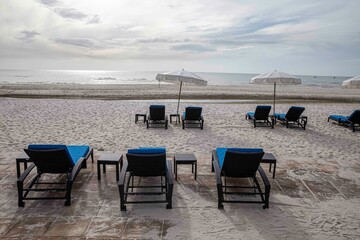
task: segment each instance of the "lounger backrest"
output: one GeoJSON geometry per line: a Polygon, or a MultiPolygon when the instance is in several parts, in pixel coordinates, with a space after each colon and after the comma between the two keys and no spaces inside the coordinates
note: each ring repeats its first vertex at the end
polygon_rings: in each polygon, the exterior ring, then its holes
{"type": "Polygon", "coordinates": [[[300,107],[292,106],[288,111],[285,117],[288,121],[295,121],[299,119],[301,115],[304,111],[305,109],[304,107],[300,107]]]}
{"type": "Polygon", "coordinates": [[[200,120],[201,118],[202,108],[200,107],[186,107],[185,115],[185,119],[188,120],[200,120]]]}
{"type": "Polygon", "coordinates": [[[164,120],[165,118],[165,106],[163,105],[151,105],[149,110],[150,114],[150,116],[149,116],[151,120],[164,120]]]}
{"type": "Polygon", "coordinates": [[[359,123],[360,125],[360,110],[356,110],[349,116],[348,120],[353,123],[359,123]]]}
{"type": "Polygon", "coordinates": [[[254,177],[259,167],[261,161],[264,154],[264,152],[239,152],[231,151],[227,150],[225,156],[224,162],[221,170],[224,175],[230,177],[236,177],[241,178],[254,177]]]}
{"type": "Polygon", "coordinates": [[[132,175],[137,176],[163,176],[165,175],[166,167],[166,154],[135,154],[127,153],[126,156],[127,156],[128,166],[127,171],[132,173],[132,175]]]}
{"type": "Polygon", "coordinates": [[[36,166],[41,173],[66,173],[70,171],[74,165],[72,161],[69,157],[65,149],[48,149],[44,150],[32,149],[23,149],[26,153],[30,158],[30,159],[36,166]]]}
{"type": "Polygon", "coordinates": [[[267,120],[271,109],[271,106],[257,106],[255,111],[254,118],[257,120],[267,120]]]}

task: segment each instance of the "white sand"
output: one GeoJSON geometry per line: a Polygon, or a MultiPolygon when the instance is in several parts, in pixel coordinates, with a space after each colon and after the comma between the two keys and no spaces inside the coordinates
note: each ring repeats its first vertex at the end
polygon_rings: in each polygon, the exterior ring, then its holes
{"type": "MultiPolygon", "coordinates": [[[[254,128],[251,122],[245,120],[245,112],[254,110],[258,103],[227,103],[191,102],[181,103],[181,109],[188,105],[202,106],[205,123],[204,130],[194,129],[181,130],[180,125],[170,125],[168,130],[160,129],[147,129],[143,123],[134,124],[135,113],[146,113],[149,104],[165,104],[167,114],[174,113],[176,109],[176,101],[156,100],[151,101],[47,99],[0,98],[0,146],[0,158],[3,169],[10,165],[14,175],[15,159],[17,153],[31,143],[89,144],[95,148],[97,157],[100,150],[125,152],[130,148],[142,146],[164,146],[170,154],[181,152],[194,152],[199,161],[199,178],[196,183],[186,167],[180,169],[180,180],[175,183],[174,206],[173,210],[167,210],[161,205],[142,205],[128,206],[130,217],[158,219],[167,226],[165,239],[343,239],[360,239],[360,233],[360,158],[360,130],[354,133],[349,129],[326,121],[329,114],[340,114],[349,115],[354,109],[360,109],[359,100],[359,90],[349,91],[320,88],[315,90],[308,87],[308,94],[322,98],[351,100],[355,94],[357,103],[347,103],[305,102],[301,100],[277,104],[277,112],[286,112],[291,105],[300,105],[306,108],[305,114],[310,118],[306,129],[288,129],[279,124],[273,128],[254,128]],[[267,173],[272,185],[270,208],[264,211],[260,205],[238,204],[225,204],[225,210],[217,210],[215,179],[214,174],[210,172],[211,150],[220,146],[235,147],[260,147],[274,154],[278,161],[277,175],[274,181],[267,165],[263,166],[267,173]]],[[[113,199],[109,201],[98,197],[102,204],[96,220],[103,221],[125,216],[119,210],[119,202],[116,184],[112,183],[111,187],[113,199]],[[109,212],[109,205],[115,209],[109,212]]],[[[137,95],[145,90],[128,85],[126,95],[137,95]]],[[[218,93],[215,86],[208,93],[213,91],[218,95],[235,91],[227,87],[218,87],[218,93]]],[[[0,93],[29,93],[28,90],[12,90],[2,88],[0,93]]],[[[95,164],[88,169],[89,177],[97,178],[95,164]]],[[[0,220],[12,218],[15,213],[2,213],[0,220]]],[[[169,86],[161,90],[164,94],[177,92],[169,86]]],[[[104,96],[110,92],[116,96],[116,91],[99,90],[100,95],[104,96]]],[[[15,177],[12,177],[12,190],[16,198],[15,177]]],[[[88,231],[86,236],[95,236],[96,232],[88,231]]],[[[94,185],[92,191],[97,192],[100,186],[94,185]]],[[[272,87],[265,86],[261,94],[272,87]]],[[[16,211],[16,201],[10,206],[16,211]]],[[[35,90],[44,93],[49,94],[48,90],[35,90]]],[[[254,88],[248,88],[247,92],[255,92],[254,88]]],[[[58,93],[65,90],[54,89],[58,93]]],[[[293,90],[300,96],[299,90],[293,90]]],[[[4,178],[0,183],[6,184],[4,178]]],[[[70,90],[78,94],[78,90],[70,90]]],[[[270,105],[272,101],[264,101],[270,105]]],[[[151,91],[157,90],[153,86],[151,91]]]]}

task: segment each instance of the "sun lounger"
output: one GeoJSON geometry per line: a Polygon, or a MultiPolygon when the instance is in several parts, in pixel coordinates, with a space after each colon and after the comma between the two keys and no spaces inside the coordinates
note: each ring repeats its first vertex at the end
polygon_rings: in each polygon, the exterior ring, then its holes
{"type": "Polygon", "coordinates": [[[151,105],[149,108],[149,114],[146,119],[147,128],[160,125],[164,125],[165,129],[169,128],[168,127],[168,118],[166,114],[165,113],[165,106],[163,105],[151,105]]]}
{"type": "MultiPolygon", "coordinates": [[[[173,174],[171,168],[171,161],[166,160],[166,148],[139,148],[137,149],[129,149],[125,159],[123,159],[123,165],[120,174],[120,178],[118,186],[119,190],[121,211],[126,211],[126,204],[143,203],[167,203],[166,208],[171,210],[172,206],[173,180],[173,174]],[[134,177],[160,177],[160,185],[139,185],[134,185],[134,177]],[[165,195],[165,199],[137,200],[128,200],[128,196],[132,198],[139,195],[165,195]],[[148,191],[151,189],[157,189],[160,191],[148,191]]],[[[142,183],[147,181],[141,181],[142,183]]]]}
{"type": "Polygon", "coordinates": [[[18,206],[22,207],[26,206],[24,200],[49,199],[66,199],[65,206],[69,206],[71,203],[71,192],[73,183],[81,168],[86,168],[86,160],[91,156],[93,162],[93,150],[90,146],[68,145],[56,145],[35,144],[27,146],[29,147],[24,150],[29,157],[29,162],[33,162],[20,176],[17,181],[18,195],[18,206]],[[50,182],[42,181],[41,176],[44,174],[66,174],[66,182],[50,182]],[[41,196],[28,196],[32,192],[53,192],[55,191],[61,191],[65,192],[65,196],[47,196],[49,195],[41,196]],[[33,169],[37,169],[37,175],[24,186],[26,178],[28,177],[33,169]],[[61,185],[65,186],[61,188],[57,187],[50,187],[54,185],[61,185]],[[43,184],[50,188],[39,188],[43,184]]]}
{"type": "Polygon", "coordinates": [[[262,203],[264,209],[269,207],[269,199],[271,186],[267,177],[264,171],[260,165],[260,162],[264,154],[263,149],[231,148],[218,148],[212,152],[212,162],[215,173],[218,196],[218,208],[222,210],[224,202],[231,203],[262,203]],[[227,178],[247,179],[251,179],[251,186],[227,185],[227,178]],[[244,199],[240,200],[236,200],[233,198],[225,198],[229,195],[241,195],[242,197],[257,196],[256,200],[244,199]],[[264,193],[259,182],[256,177],[257,171],[260,175],[264,186],[264,193]],[[252,191],[244,191],[244,189],[249,189],[252,191]]]}
{"type": "Polygon", "coordinates": [[[330,115],[328,118],[328,123],[330,119],[331,120],[335,121],[339,124],[348,125],[350,125],[354,133],[356,127],[360,127],[360,110],[355,110],[350,116],[336,115],[330,115]]]}
{"type": "Polygon", "coordinates": [[[193,126],[198,127],[201,129],[203,129],[204,121],[202,114],[202,108],[200,107],[194,107],[188,106],[190,107],[186,107],[186,109],[181,118],[182,120],[182,128],[185,129],[185,127],[189,126],[189,125],[193,126]]]}
{"type": "Polygon", "coordinates": [[[259,123],[263,123],[266,125],[258,125],[260,126],[270,126],[272,129],[274,126],[274,122],[272,118],[269,115],[271,108],[271,106],[257,106],[255,112],[248,112],[246,115],[246,119],[252,120],[254,125],[254,128],[256,128],[257,124],[259,123]]]}
{"type": "Polygon", "coordinates": [[[300,127],[304,129],[305,130],[307,122],[307,117],[305,117],[301,116],[305,109],[304,107],[300,107],[292,106],[288,111],[286,114],[280,114],[276,113],[274,114],[275,120],[275,124],[277,120],[286,125],[286,127],[287,129],[290,125],[300,127]]]}

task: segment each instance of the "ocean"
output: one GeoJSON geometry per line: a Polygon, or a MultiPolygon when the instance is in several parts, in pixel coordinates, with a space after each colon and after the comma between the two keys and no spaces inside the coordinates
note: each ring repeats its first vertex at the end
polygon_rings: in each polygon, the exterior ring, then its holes
{"type": "MultiPolygon", "coordinates": [[[[0,69],[0,83],[10,83],[19,84],[24,83],[41,84],[45,83],[46,84],[98,84],[158,84],[158,82],[155,78],[158,72],[159,71],[104,71],[82,70],[12,70],[0,69]]],[[[201,72],[194,72],[198,75],[207,80],[209,85],[237,85],[248,84],[251,78],[259,74],[239,73],[223,73],[201,72]]],[[[352,76],[321,76],[299,75],[293,75],[302,79],[302,84],[307,85],[314,85],[328,87],[334,87],[339,86],[345,80],[352,76]]]]}

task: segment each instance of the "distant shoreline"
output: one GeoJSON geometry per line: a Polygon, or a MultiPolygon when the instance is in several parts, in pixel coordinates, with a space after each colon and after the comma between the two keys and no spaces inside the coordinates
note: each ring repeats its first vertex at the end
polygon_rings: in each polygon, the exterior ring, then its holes
{"type": "MultiPolygon", "coordinates": [[[[153,84],[91,84],[0,84],[0,97],[17,98],[38,98],[61,99],[88,99],[111,100],[169,100],[178,98],[179,90],[179,86],[170,84],[157,85],[153,84]]],[[[242,100],[273,101],[273,85],[259,85],[245,84],[236,86],[228,85],[210,85],[205,87],[193,86],[184,86],[180,99],[205,100],[242,100]]],[[[332,102],[355,103],[360,103],[360,89],[354,89],[330,88],[315,86],[299,85],[293,86],[287,85],[277,86],[276,101],[309,101],[332,102]]]]}

